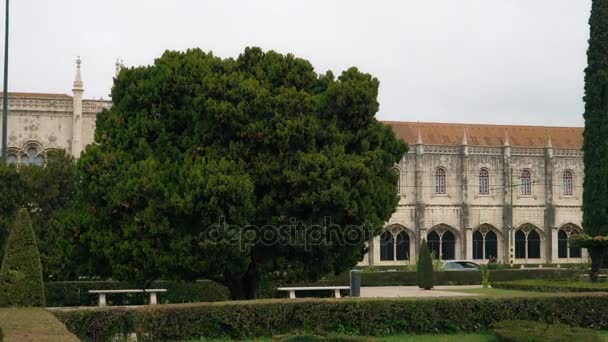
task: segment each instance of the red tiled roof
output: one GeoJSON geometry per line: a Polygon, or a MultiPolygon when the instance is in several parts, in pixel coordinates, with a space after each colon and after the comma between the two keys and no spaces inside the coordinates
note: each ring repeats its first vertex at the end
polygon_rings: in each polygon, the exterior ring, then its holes
{"type": "MultiPolygon", "coordinates": [[[[66,94],[46,93],[39,93],[17,92],[9,92],[9,98],[17,98],[15,97],[24,98],[31,98],[54,99],[70,99],[73,97],[71,96],[66,94]]],[[[5,94],[2,92],[0,92],[0,97],[1,97],[5,94]]]]}
{"type": "Polygon", "coordinates": [[[446,123],[405,122],[383,121],[387,125],[391,126],[396,135],[412,146],[417,140],[418,130],[420,130],[423,145],[437,145],[458,146],[462,145],[463,136],[466,130],[468,146],[500,147],[504,145],[506,136],[509,137],[510,146],[525,148],[545,148],[550,137],[553,148],[566,149],[581,149],[583,142],[583,127],[525,126],[509,125],[466,124],[446,123]]]}

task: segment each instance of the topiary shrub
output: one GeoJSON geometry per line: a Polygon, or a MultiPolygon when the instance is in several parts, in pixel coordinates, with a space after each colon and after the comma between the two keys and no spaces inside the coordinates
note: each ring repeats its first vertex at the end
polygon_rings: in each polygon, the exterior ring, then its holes
{"type": "Polygon", "coordinates": [[[28,213],[25,209],[19,209],[14,225],[9,235],[5,249],[5,253],[0,270],[0,307],[5,306],[44,306],[45,302],[44,289],[40,256],[31,222],[28,213]]]}
{"type": "Polygon", "coordinates": [[[417,283],[418,287],[428,290],[432,289],[434,286],[434,280],[433,259],[432,257],[425,239],[423,239],[419,255],[417,266],[417,283]]]}
{"type": "Polygon", "coordinates": [[[548,341],[557,342],[586,341],[584,342],[604,341],[595,330],[569,326],[564,324],[552,324],[530,321],[503,321],[497,323],[494,330],[498,340],[504,342],[544,342],[548,341]]]}

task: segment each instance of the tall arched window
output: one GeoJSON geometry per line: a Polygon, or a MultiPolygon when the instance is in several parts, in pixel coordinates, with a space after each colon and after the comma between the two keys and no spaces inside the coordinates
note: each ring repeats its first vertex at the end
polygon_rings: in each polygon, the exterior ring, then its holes
{"type": "Polygon", "coordinates": [[[568,225],[558,231],[558,258],[580,258],[582,254],[580,247],[570,247],[569,241],[571,237],[579,233],[575,227],[568,225]]]}
{"type": "Polygon", "coordinates": [[[427,242],[429,249],[434,258],[439,258],[441,254],[441,244],[440,237],[438,233],[434,231],[433,231],[428,234],[427,238],[427,242]]]}
{"type": "Polygon", "coordinates": [[[487,169],[483,168],[482,168],[479,173],[479,194],[484,195],[488,195],[489,193],[489,173],[487,169]]]}
{"type": "Polygon", "coordinates": [[[524,227],[524,228],[517,230],[515,234],[515,258],[528,259],[536,259],[541,257],[541,242],[539,233],[535,229],[531,229],[528,227],[524,227]]]}
{"type": "Polygon", "coordinates": [[[531,195],[532,189],[531,174],[529,170],[524,170],[521,175],[521,194],[524,195],[531,195]]]}
{"type": "Polygon", "coordinates": [[[435,258],[440,258],[443,260],[451,260],[455,259],[456,245],[455,247],[456,242],[455,235],[449,230],[444,227],[439,227],[439,228],[428,233],[427,238],[427,243],[431,252],[435,258]]]}
{"type": "Polygon", "coordinates": [[[17,164],[18,160],[17,155],[11,153],[7,155],[7,163],[10,164],[17,164]]]}
{"type": "Polygon", "coordinates": [[[21,164],[25,165],[44,166],[44,158],[41,151],[35,146],[29,146],[25,151],[25,152],[21,157],[21,164]]]}
{"type": "Polygon", "coordinates": [[[402,231],[397,235],[396,244],[396,260],[400,261],[403,260],[409,260],[410,246],[410,242],[408,234],[404,231],[402,231]]]}
{"type": "Polygon", "coordinates": [[[445,194],[446,192],[446,173],[444,169],[442,168],[437,168],[435,172],[435,193],[438,194],[445,194]]]}
{"type": "Polygon", "coordinates": [[[473,259],[479,259],[488,260],[492,258],[496,259],[498,250],[497,245],[497,235],[491,230],[486,227],[482,227],[473,234],[473,259]]]}
{"type": "Polygon", "coordinates": [[[562,194],[565,196],[572,196],[573,194],[573,175],[571,171],[567,170],[563,173],[562,180],[562,194]]]}
{"type": "Polygon", "coordinates": [[[394,237],[392,233],[388,231],[384,231],[380,237],[380,261],[394,261],[394,237]]]}

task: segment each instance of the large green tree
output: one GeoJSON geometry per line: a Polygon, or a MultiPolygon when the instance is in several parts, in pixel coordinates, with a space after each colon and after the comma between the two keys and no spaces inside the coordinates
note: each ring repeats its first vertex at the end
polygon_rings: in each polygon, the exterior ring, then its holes
{"type": "Polygon", "coordinates": [[[23,164],[18,167],[0,163],[0,215],[0,253],[3,249],[4,242],[19,208],[24,208],[28,211],[33,223],[37,237],[39,238],[38,245],[41,254],[44,272],[47,277],[56,277],[58,270],[64,262],[58,259],[61,254],[57,252],[57,247],[60,243],[59,224],[63,215],[62,211],[69,207],[74,198],[77,185],[77,170],[74,160],[62,150],[51,150],[47,154],[45,167],[23,164]]]}
{"type": "Polygon", "coordinates": [[[81,225],[71,225],[94,259],[107,262],[102,268],[115,278],[145,281],[161,278],[210,278],[229,286],[233,298],[256,298],[259,280],[270,272],[313,279],[330,272],[340,272],[356,264],[366,252],[365,242],[381,228],[397,206],[395,164],[406,150],[406,145],[395,137],[391,129],[375,119],[379,80],[352,67],[336,78],[331,72],[318,75],[307,60],[250,47],[236,59],[223,59],[197,49],[184,52],[167,51],[150,66],[122,69],[112,89],[113,107],[98,115],[94,144],[88,146],[79,163],[83,185],[80,201],[87,216],[81,225]]]}
{"type": "MultiPolygon", "coordinates": [[[[588,53],[588,65],[585,78],[585,102],[584,159],[585,173],[583,199],[583,225],[586,232],[592,237],[608,235],[608,163],[606,159],[608,155],[608,96],[608,0],[593,0],[591,16],[589,21],[591,32],[588,53]]],[[[595,243],[596,247],[588,248],[592,259],[592,280],[596,280],[598,270],[605,253],[605,247],[595,243]]]]}

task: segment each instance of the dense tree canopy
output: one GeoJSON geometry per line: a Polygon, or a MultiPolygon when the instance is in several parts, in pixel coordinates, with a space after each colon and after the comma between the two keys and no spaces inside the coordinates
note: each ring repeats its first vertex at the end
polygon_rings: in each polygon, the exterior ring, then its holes
{"type": "Polygon", "coordinates": [[[365,243],[391,215],[397,205],[394,166],[406,150],[405,144],[396,138],[391,129],[376,120],[378,80],[351,67],[336,79],[331,72],[319,76],[307,60],[249,47],[236,59],[222,59],[197,49],[180,52],[168,51],[151,66],[122,69],[112,90],[113,108],[98,114],[95,143],[88,146],[79,163],[83,185],[79,203],[83,204],[81,223],[71,225],[82,243],[107,273],[116,278],[143,281],[161,278],[185,278],[206,277],[227,284],[235,299],[256,297],[259,279],[269,271],[312,278],[331,272],[340,272],[356,264],[366,251],[365,243]]]}
{"type": "Polygon", "coordinates": [[[77,170],[73,159],[62,150],[52,150],[47,153],[47,161],[45,167],[23,165],[19,166],[0,164],[0,191],[2,195],[0,199],[0,252],[2,252],[5,240],[8,235],[12,222],[16,216],[18,208],[25,208],[30,215],[38,240],[45,276],[56,277],[63,262],[57,252],[57,246],[62,243],[58,230],[66,209],[74,198],[77,185],[77,170]]]}
{"type": "Polygon", "coordinates": [[[588,53],[588,66],[586,70],[585,85],[585,103],[584,158],[585,174],[583,198],[583,223],[585,231],[592,236],[608,235],[608,163],[606,159],[608,155],[608,23],[608,0],[593,0],[591,17],[589,22],[591,30],[588,53]]]}

